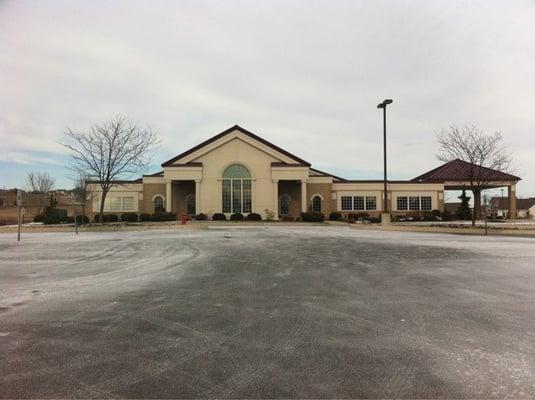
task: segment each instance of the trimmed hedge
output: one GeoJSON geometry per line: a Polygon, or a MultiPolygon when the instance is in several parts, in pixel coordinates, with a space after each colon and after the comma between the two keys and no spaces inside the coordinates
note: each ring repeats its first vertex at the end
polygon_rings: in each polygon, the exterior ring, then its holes
{"type": "Polygon", "coordinates": [[[261,221],[262,219],[261,215],[257,213],[249,213],[246,218],[246,220],[251,221],[261,221]]]}
{"type": "Polygon", "coordinates": [[[175,221],[177,218],[175,213],[165,212],[159,212],[153,214],[143,213],[139,215],[139,221],[144,222],[151,222],[171,221],[175,221]]]}
{"type": "Polygon", "coordinates": [[[140,213],[139,220],[143,222],[149,221],[153,220],[151,218],[151,214],[146,213],[142,213],[141,215],[140,213]]]}
{"type": "Polygon", "coordinates": [[[319,212],[302,212],[301,214],[301,218],[303,222],[323,222],[324,220],[324,214],[319,212]]]}
{"type": "MultiPolygon", "coordinates": [[[[102,222],[118,222],[119,219],[117,214],[103,214],[102,222]]],[[[96,214],[94,217],[94,222],[98,223],[101,222],[100,219],[100,214],[96,214]]]]}
{"type": "Polygon", "coordinates": [[[167,212],[163,212],[159,213],[156,213],[152,214],[151,219],[151,221],[174,221],[178,218],[177,217],[175,213],[167,212]]]}
{"type": "Polygon", "coordinates": [[[195,215],[193,218],[198,221],[204,221],[208,219],[206,218],[208,218],[206,214],[202,213],[195,215]]]}
{"type": "Polygon", "coordinates": [[[51,224],[70,223],[74,223],[74,217],[66,216],[64,210],[59,210],[56,209],[47,211],[43,214],[38,214],[33,218],[33,222],[41,222],[47,225],[51,224]]]}
{"type": "Polygon", "coordinates": [[[67,219],[65,218],[62,219],[61,215],[56,211],[58,210],[51,210],[53,211],[46,212],[43,216],[43,223],[48,225],[49,224],[58,224],[65,221],[67,219]]]}
{"type": "Polygon", "coordinates": [[[357,220],[366,220],[370,219],[369,215],[368,213],[364,213],[360,212],[362,213],[356,213],[354,217],[357,220]]]}
{"type": "Polygon", "coordinates": [[[244,219],[244,218],[243,214],[239,213],[235,213],[231,215],[230,218],[231,221],[243,221],[244,219]]]}
{"type": "Polygon", "coordinates": [[[212,216],[212,220],[215,221],[226,221],[226,217],[225,214],[221,213],[214,213],[212,216]]]}
{"type": "Polygon", "coordinates": [[[123,213],[121,216],[121,221],[126,222],[138,222],[138,214],[130,212],[126,213],[123,213]]]}
{"type": "Polygon", "coordinates": [[[340,212],[334,211],[329,214],[329,220],[332,221],[338,221],[342,219],[342,214],[340,212]]]}

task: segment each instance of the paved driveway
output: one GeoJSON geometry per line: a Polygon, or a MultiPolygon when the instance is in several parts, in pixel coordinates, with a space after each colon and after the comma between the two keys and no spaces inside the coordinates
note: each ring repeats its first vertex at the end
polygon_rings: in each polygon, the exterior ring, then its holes
{"type": "Polygon", "coordinates": [[[439,397],[446,398],[535,397],[535,239],[482,237],[352,230],[345,228],[259,228],[198,231],[167,231],[67,234],[27,234],[19,246],[12,235],[0,235],[0,397],[271,397],[439,397]]]}

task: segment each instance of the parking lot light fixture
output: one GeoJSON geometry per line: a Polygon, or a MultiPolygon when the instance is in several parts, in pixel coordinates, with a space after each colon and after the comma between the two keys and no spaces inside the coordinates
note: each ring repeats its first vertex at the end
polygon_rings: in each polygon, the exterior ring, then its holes
{"type": "Polygon", "coordinates": [[[386,133],[386,109],[388,105],[393,103],[393,99],[386,99],[377,105],[377,109],[378,108],[383,110],[383,146],[384,168],[384,192],[383,209],[383,213],[386,214],[388,213],[388,207],[387,203],[388,199],[387,188],[387,156],[386,133]]]}

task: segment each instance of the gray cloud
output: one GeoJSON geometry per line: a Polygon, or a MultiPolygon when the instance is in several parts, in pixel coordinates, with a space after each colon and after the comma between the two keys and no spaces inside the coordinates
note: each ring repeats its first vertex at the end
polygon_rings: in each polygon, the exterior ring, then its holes
{"type": "MultiPolygon", "coordinates": [[[[380,177],[382,165],[381,118],[375,104],[387,96],[396,100],[389,110],[390,166],[393,176],[407,179],[435,166],[435,133],[450,124],[473,124],[490,131],[501,130],[515,157],[519,174],[524,178],[518,193],[535,195],[534,157],[535,53],[535,3],[528,1],[486,1],[474,2],[438,1],[337,1],[248,1],[133,2],[9,1],[0,3],[0,143],[3,160],[43,163],[65,154],[58,142],[66,126],[82,128],[120,112],[143,124],[149,124],[157,130],[164,144],[156,158],[163,161],[236,122],[312,162],[315,166],[357,177],[380,177]]],[[[0,172],[0,181],[15,179],[0,172]]]]}

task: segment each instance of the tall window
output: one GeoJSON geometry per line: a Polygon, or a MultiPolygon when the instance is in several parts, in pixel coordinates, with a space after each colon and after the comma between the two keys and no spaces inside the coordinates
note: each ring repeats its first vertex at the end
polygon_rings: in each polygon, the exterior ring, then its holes
{"type": "Polygon", "coordinates": [[[108,195],[105,200],[104,209],[105,212],[113,212],[130,211],[134,211],[134,197],[130,196],[112,196],[108,195]]]}
{"type": "Polygon", "coordinates": [[[159,196],[156,196],[154,199],[154,212],[161,212],[165,211],[164,201],[163,197],[159,196]]]}
{"type": "Polygon", "coordinates": [[[432,200],[431,196],[413,196],[407,197],[403,196],[401,197],[397,197],[397,210],[402,211],[402,210],[419,211],[432,211],[432,200]]]}
{"type": "Polygon", "coordinates": [[[426,211],[431,211],[432,209],[432,200],[430,196],[422,196],[420,200],[421,208],[421,210],[426,211]]]}
{"type": "Polygon", "coordinates": [[[195,195],[193,194],[189,194],[191,195],[186,196],[185,200],[187,213],[189,215],[195,215],[196,213],[195,195]]]}
{"type": "Polygon", "coordinates": [[[370,210],[372,211],[377,209],[377,196],[341,196],[341,211],[359,211],[370,210]]]}
{"type": "Polygon", "coordinates": [[[409,197],[409,210],[414,211],[419,211],[420,209],[420,197],[414,196],[413,197],[409,197]]]}
{"type": "Polygon", "coordinates": [[[111,197],[110,200],[109,205],[110,203],[110,211],[121,211],[121,197],[111,197]]]}
{"type": "Polygon", "coordinates": [[[408,208],[408,199],[405,195],[404,197],[397,197],[397,210],[401,210],[400,211],[409,209],[408,208]]]}
{"type": "Polygon", "coordinates": [[[314,197],[313,195],[311,207],[313,212],[318,212],[319,214],[322,210],[322,201],[320,196],[316,195],[314,197]]]}
{"type": "Polygon", "coordinates": [[[342,211],[349,211],[353,210],[353,197],[351,196],[342,196],[341,199],[341,207],[342,211]]]}
{"type": "Polygon", "coordinates": [[[364,196],[354,196],[354,210],[365,210],[365,205],[364,196]]]}
{"type": "Polygon", "coordinates": [[[251,211],[252,200],[251,189],[251,177],[249,172],[245,166],[235,164],[228,167],[223,173],[222,190],[222,207],[223,213],[250,213],[251,211]]]}
{"type": "Polygon", "coordinates": [[[132,211],[134,208],[134,198],[132,197],[123,197],[122,200],[122,210],[125,211],[132,211]]]}
{"type": "Polygon", "coordinates": [[[376,210],[376,196],[366,196],[366,210],[376,210]]]}
{"type": "Polygon", "coordinates": [[[288,215],[289,213],[290,198],[289,196],[285,194],[286,195],[282,195],[279,200],[279,213],[282,215],[288,215]]]}

